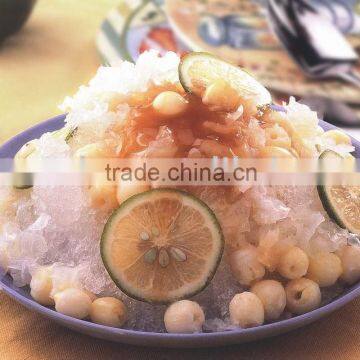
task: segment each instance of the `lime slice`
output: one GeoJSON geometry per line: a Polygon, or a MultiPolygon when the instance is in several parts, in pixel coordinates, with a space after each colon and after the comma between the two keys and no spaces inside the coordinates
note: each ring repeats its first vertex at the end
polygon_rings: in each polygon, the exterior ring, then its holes
{"type": "MultiPolygon", "coordinates": [[[[317,187],[318,193],[324,208],[328,214],[340,227],[348,229],[351,232],[360,235],[360,186],[328,185],[326,179],[332,175],[323,172],[320,184],[317,187]]],[[[334,151],[326,150],[321,154],[320,159],[322,160],[326,160],[325,164],[334,167],[335,162],[338,161],[338,165],[342,164],[344,158],[334,151]]]]}
{"type": "Polygon", "coordinates": [[[192,296],[202,290],[211,280],[214,275],[223,253],[224,241],[221,228],[214,214],[205,203],[191,195],[181,191],[166,189],[155,189],[133,196],[122,204],[113,214],[108,221],[104,229],[101,242],[101,253],[104,264],[111,277],[120,289],[130,297],[143,301],[155,303],[166,303],[192,296]]]}
{"type": "Polygon", "coordinates": [[[58,130],[53,132],[52,135],[54,137],[60,139],[62,139],[67,143],[71,142],[70,141],[74,136],[77,130],[77,128],[74,128],[66,126],[58,130]]]}
{"type": "Polygon", "coordinates": [[[33,140],[23,145],[14,158],[14,167],[15,171],[13,174],[13,180],[12,180],[14,189],[23,190],[31,188],[33,183],[33,174],[22,171],[26,171],[26,162],[31,156],[37,152],[37,146],[35,140],[33,140]]]}
{"type": "MultiPolygon", "coordinates": [[[[33,187],[33,174],[21,171],[26,171],[26,161],[37,154],[38,150],[36,140],[32,140],[22,146],[22,147],[14,157],[15,172],[13,176],[13,184],[14,188],[21,190],[28,189],[33,187]]],[[[68,144],[74,136],[78,128],[70,128],[66,126],[51,133],[54,138],[63,139],[68,144]]]]}
{"type": "Polygon", "coordinates": [[[207,87],[219,80],[225,80],[232,88],[236,90],[241,97],[253,99],[258,106],[266,105],[272,102],[271,96],[268,90],[249,74],[237,66],[224,61],[212,54],[200,52],[194,52],[186,55],[182,58],[179,67],[179,73],[180,81],[186,91],[190,92],[202,97],[207,87]]]}
{"type": "MultiPolygon", "coordinates": [[[[28,159],[29,157],[37,153],[38,149],[37,147],[36,140],[31,140],[20,148],[14,159],[16,161],[14,162],[28,159]]],[[[75,134],[78,128],[74,128],[64,127],[59,130],[57,130],[51,133],[51,134],[54,138],[63,139],[68,144],[75,134]]]]}

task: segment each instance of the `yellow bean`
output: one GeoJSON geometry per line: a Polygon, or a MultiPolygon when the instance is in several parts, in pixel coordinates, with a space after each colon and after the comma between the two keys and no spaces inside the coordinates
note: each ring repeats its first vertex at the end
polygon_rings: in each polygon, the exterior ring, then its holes
{"type": "Polygon", "coordinates": [[[39,303],[46,306],[50,305],[54,305],[54,301],[50,295],[52,291],[53,286],[52,281],[52,273],[50,267],[41,267],[34,273],[31,280],[30,285],[31,292],[30,293],[33,298],[39,303]]]}
{"type": "Polygon", "coordinates": [[[179,94],[175,92],[171,91],[165,91],[156,96],[153,102],[153,108],[159,113],[163,115],[170,116],[174,116],[179,115],[185,111],[189,103],[179,94]]]}
{"type": "Polygon", "coordinates": [[[340,258],[336,255],[332,253],[323,252],[316,255],[310,258],[310,260],[307,277],[312,280],[316,282],[320,287],[325,287],[333,285],[338,279],[342,273],[342,266],[340,258]]]}
{"type": "Polygon", "coordinates": [[[282,256],[279,262],[277,270],[282,276],[288,279],[294,279],[303,277],[307,272],[309,265],[309,259],[307,255],[303,250],[298,247],[293,247],[287,252],[282,256]]]}
{"type": "Polygon", "coordinates": [[[243,292],[234,296],[229,305],[229,309],[231,324],[239,326],[242,328],[248,328],[262,325],[264,322],[264,307],[260,299],[254,294],[250,292],[243,292]]]}
{"type": "Polygon", "coordinates": [[[285,289],[287,301],[287,308],[292,312],[296,314],[302,314],[313,310],[320,306],[321,300],[321,293],[318,284],[311,280],[303,278],[291,280],[286,286],[285,289]]]}
{"type": "Polygon", "coordinates": [[[200,332],[202,328],[203,324],[205,320],[205,316],[203,311],[199,304],[193,301],[187,300],[182,300],[174,303],[169,306],[166,311],[164,317],[164,322],[166,329],[169,333],[193,333],[200,332]]]}
{"type": "Polygon", "coordinates": [[[251,287],[251,292],[255,294],[261,301],[264,307],[265,315],[265,320],[276,320],[280,317],[283,312],[286,305],[286,296],[284,288],[280,282],[273,280],[261,280],[251,287]]]}
{"type": "Polygon", "coordinates": [[[207,87],[204,94],[202,98],[203,103],[207,105],[215,107],[220,110],[231,111],[235,111],[239,107],[240,101],[240,97],[237,91],[233,88],[225,80],[219,79],[207,87]]]}
{"type": "Polygon", "coordinates": [[[259,280],[263,278],[265,274],[265,268],[259,261],[256,246],[248,245],[230,254],[229,259],[230,268],[233,275],[240,284],[244,286],[250,286],[254,281],[259,280]]]}
{"type": "Polygon", "coordinates": [[[360,278],[360,248],[352,245],[347,245],[338,253],[342,263],[342,267],[343,271],[341,277],[344,281],[351,285],[358,281],[360,278]]]}
{"type": "Polygon", "coordinates": [[[90,313],[90,317],[93,322],[107,326],[116,327],[121,327],[127,319],[127,310],[124,304],[121,300],[111,297],[105,297],[97,299],[92,303],[90,313]]]}
{"type": "Polygon", "coordinates": [[[90,312],[92,303],[91,299],[86,292],[79,289],[73,288],[69,288],[54,294],[55,307],[56,311],[61,313],[78,319],[82,319],[88,316],[90,312]]]}

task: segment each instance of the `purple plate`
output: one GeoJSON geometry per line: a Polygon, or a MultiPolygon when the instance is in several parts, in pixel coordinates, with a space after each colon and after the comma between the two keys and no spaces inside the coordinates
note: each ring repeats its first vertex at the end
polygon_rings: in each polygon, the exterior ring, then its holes
{"type": "MultiPolygon", "coordinates": [[[[18,288],[13,285],[11,277],[7,275],[1,280],[0,285],[5,293],[26,307],[62,325],[79,332],[95,337],[112,341],[136,345],[164,347],[212,347],[253,341],[285,333],[311,323],[343,306],[360,295],[360,284],[347,288],[343,294],[330,303],[311,312],[289,319],[249,329],[211,333],[189,334],[176,334],[156,333],[119,329],[98,325],[87,321],[79,320],[58,313],[50,308],[40,305],[31,299],[28,288],[18,288]]],[[[0,158],[10,158],[14,156],[23,144],[33,139],[40,137],[43,133],[60,129],[64,124],[64,116],[62,115],[39,124],[15,137],[0,148],[0,158]]],[[[360,143],[353,138],[353,143],[356,149],[356,157],[360,157],[360,143]]],[[[320,120],[320,124],[326,131],[335,127],[320,120]]]]}

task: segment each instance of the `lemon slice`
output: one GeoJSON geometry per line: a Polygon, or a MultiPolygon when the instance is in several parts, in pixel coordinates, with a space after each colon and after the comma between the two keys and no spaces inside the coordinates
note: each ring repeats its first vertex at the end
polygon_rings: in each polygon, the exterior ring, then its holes
{"type": "MultiPolygon", "coordinates": [[[[326,180],[327,176],[333,176],[330,174],[323,173],[321,176],[323,181],[317,187],[320,198],[324,208],[328,214],[340,227],[348,229],[351,232],[360,235],[360,186],[330,185],[326,185],[326,180]]],[[[323,160],[327,160],[326,164],[333,168],[337,160],[339,166],[343,164],[344,158],[335,152],[334,151],[326,150],[321,154],[320,159],[323,160]]]]}
{"type": "Polygon", "coordinates": [[[109,274],[120,289],[130,297],[143,301],[157,303],[166,303],[192,296],[202,290],[211,280],[214,275],[223,253],[224,241],[221,228],[214,214],[205,203],[191,195],[181,191],[166,189],[155,189],[133,196],[122,204],[113,214],[108,221],[104,229],[101,242],[101,253],[104,264],[109,274]]]}
{"type": "Polygon", "coordinates": [[[253,99],[258,106],[266,105],[272,102],[271,96],[268,90],[249,74],[237,66],[229,63],[211,54],[202,52],[194,52],[186,55],[182,58],[179,67],[179,73],[180,81],[186,91],[190,92],[202,97],[207,87],[218,80],[225,80],[232,88],[236,90],[241,97],[253,99]]]}

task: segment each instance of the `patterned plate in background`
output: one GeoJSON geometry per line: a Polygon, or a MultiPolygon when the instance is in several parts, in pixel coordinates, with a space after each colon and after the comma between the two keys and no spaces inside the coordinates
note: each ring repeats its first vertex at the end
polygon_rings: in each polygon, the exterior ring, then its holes
{"type": "MultiPolygon", "coordinates": [[[[163,7],[169,21],[177,36],[192,49],[202,50],[215,53],[248,69],[263,83],[270,88],[279,92],[301,96],[310,96],[314,95],[330,97],[342,101],[356,104],[360,104],[360,90],[352,86],[339,81],[314,81],[305,77],[294,62],[290,58],[272,34],[268,25],[266,15],[265,0],[164,0],[163,7]]],[[[360,55],[360,0],[312,0],[324,16],[334,23],[347,37],[360,55]]],[[[357,67],[360,71],[360,62],[357,67]]]]}
{"type": "MultiPolygon", "coordinates": [[[[305,77],[294,62],[290,58],[270,31],[266,17],[265,0],[137,0],[121,0],[120,5],[110,13],[103,23],[97,39],[97,47],[105,63],[115,63],[120,59],[135,60],[141,52],[153,47],[161,52],[170,50],[182,53],[187,50],[206,51],[217,54],[248,69],[265,85],[281,94],[289,94],[302,96],[323,96],[353,104],[360,105],[360,89],[339,81],[315,81],[305,77]]],[[[331,21],[343,32],[360,55],[360,0],[311,0],[319,9],[331,21]]],[[[360,62],[357,67],[360,72],[360,62]]]]}
{"type": "Polygon", "coordinates": [[[155,49],[162,53],[169,51],[173,51],[180,54],[189,50],[177,38],[167,22],[166,17],[163,11],[155,2],[149,1],[144,1],[122,0],[119,6],[111,11],[103,22],[97,38],[97,47],[104,64],[114,64],[122,60],[135,61],[142,52],[151,49],[155,49]]]}

